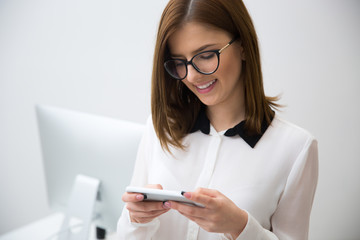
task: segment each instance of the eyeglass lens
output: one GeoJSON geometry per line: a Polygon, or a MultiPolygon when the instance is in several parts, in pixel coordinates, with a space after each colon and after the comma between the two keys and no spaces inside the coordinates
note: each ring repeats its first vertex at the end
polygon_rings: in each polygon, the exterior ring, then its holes
{"type": "MultiPolygon", "coordinates": [[[[219,59],[217,54],[213,51],[206,51],[208,52],[203,52],[198,54],[194,56],[192,60],[190,61],[193,67],[199,72],[203,74],[211,74],[216,71],[219,63],[219,59]]],[[[183,79],[186,77],[187,73],[187,65],[185,60],[175,59],[171,60],[169,60],[165,62],[165,67],[168,73],[173,77],[177,79],[183,79]]]]}

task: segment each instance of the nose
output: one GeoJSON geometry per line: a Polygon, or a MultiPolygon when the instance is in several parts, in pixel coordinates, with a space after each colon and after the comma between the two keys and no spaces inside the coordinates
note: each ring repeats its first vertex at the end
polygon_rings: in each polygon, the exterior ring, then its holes
{"type": "Polygon", "coordinates": [[[200,77],[198,76],[203,75],[197,71],[190,63],[187,67],[188,69],[188,71],[186,79],[189,82],[196,82],[196,80],[200,77]]]}

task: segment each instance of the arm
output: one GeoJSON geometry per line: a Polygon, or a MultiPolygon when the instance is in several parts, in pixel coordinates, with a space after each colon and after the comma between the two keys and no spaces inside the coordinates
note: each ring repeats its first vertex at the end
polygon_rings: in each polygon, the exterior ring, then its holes
{"type": "Polygon", "coordinates": [[[310,216],[312,206],[317,183],[318,177],[318,156],[317,141],[313,139],[310,139],[294,164],[289,176],[282,196],[279,203],[278,207],[273,216],[272,219],[273,232],[281,239],[308,239],[308,235],[310,216]]]}
{"type": "Polygon", "coordinates": [[[310,215],[318,178],[318,155],[317,142],[314,138],[309,138],[294,163],[291,170],[277,208],[271,218],[272,228],[271,232],[262,228],[262,227],[253,217],[249,215],[249,220],[247,225],[243,231],[236,240],[255,239],[259,239],[302,240],[308,239],[310,215]]]}
{"type": "MultiPolygon", "coordinates": [[[[119,239],[151,239],[158,229],[160,225],[160,221],[156,217],[168,211],[160,202],[142,202],[144,195],[132,193],[124,193],[123,198],[122,196],[123,201],[127,203],[118,222],[118,227],[117,232],[119,239]]],[[[131,186],[139,186],[144,187],[147,183],[147,177],[149,158],[151,154],[152,128],[152,124],[151,119],[148,119],[145,133],[140,143],[134,169],[133,176],[131,182],[131,186]]],[[[152,186],[148,185],[148,187],[159,188],[163,188],[159,185],[154,185],[152,186]]]]}

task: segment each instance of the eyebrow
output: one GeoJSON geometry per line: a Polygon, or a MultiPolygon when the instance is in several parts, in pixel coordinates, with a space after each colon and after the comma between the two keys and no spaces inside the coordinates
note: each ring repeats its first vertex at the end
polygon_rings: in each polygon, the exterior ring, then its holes
{"type": "MultiPolygon", "coordinates": [[[[218,44],[213,43],[215,44],[207,44],[200,47],[192,52],[192,55],[196,55],[195,54],[200,52],[210,47],[217,45],[218,44]]],[[[183,57],[183,55],[177,54],[171,54],[172,57],[183,57]]]]}

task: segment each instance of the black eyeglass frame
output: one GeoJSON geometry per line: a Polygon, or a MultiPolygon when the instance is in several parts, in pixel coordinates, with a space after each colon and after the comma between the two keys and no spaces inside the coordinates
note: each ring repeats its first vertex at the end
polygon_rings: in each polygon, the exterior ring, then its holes
{"type": "Polygon", "coordinates": [[[219,57],[222,52],[234,42],[237,40],[237,37],[235,37],[228,43],[225,46],[218,50],[210,50],[201,52],[194,55],[189,61],[182,59],[170,59],[165,61],[164,63],[164,67],[167,73],[172,77],[177,80],[182,80],[186,78],[188,74],[188,67],[187,67],[190,63],[194,68],[195,70],[202,74],[206,75],[210,75],[216,72],[219,66],[220,62],[220,57],[219,57]],[[193,63],[193,59],[197,57],[197,56],[208,52],[210,53],[211,52],[216,54],[218,61],[218,63],[214,71],[210,72],[203,72],[194,64],[193,63]],[[170,61],[174,61],[174,60],[183,62],[185,65],[186,72],[184,77],[183,78],[179,78],[175,76],[166,68],[166,64],[170,61]]]}

